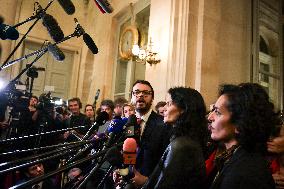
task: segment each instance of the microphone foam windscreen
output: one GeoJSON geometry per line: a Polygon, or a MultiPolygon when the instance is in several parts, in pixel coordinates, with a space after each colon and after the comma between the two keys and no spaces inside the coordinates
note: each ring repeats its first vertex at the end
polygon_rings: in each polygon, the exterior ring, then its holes
{"type": "Polygon", "coordinates": [[[71,0],[58,0],[59,3],[64,10],[68,15],[71,15],[75,13],[75,7],[71,0]]]}
{"type": "Polygon", "coordinates": [[[49,44],[48,46],[48,50],[53,56],[57,61],[63,61],[65,58],[65,56],[63,52],[59,49],[57,45],[55,45],[49,44]]]}
{"type": "Polygon", "coordinates": [[[126,122],[127,121],[123,120],[121,118],[119,119],[113,119],[110,123],[108,127],[108,133],[113,133],[111,132],[116,133],[121,133],[123,130],[123,128],[126,122]]]}
{"type": "Polygon", "coordinates": [[[3,40],[9,39],[12,40],[17,40],[19,37],[19,32],[14,28],[8,25],[4,24],[0,24],[0,38],[3,40]]]}
{"type": "Polygon", "coordinates": [[[130,115],[126,124],[126,127],[131,126],[136,126],[137,124],[137,119],[135,114],[131,115],[130,115]]]}
{"type": "Polygon", "coordinates": [[[93,54],[97,54],[98,53],[98,49],[95,43],[91,37],[86,33],[83,34],[83,39],[85,43],[91,51],[93,54]]]}
{"type": "Polygon", "coordinates": [[[64,35],[63,31],[62,31],[54,17],[48,14],[45,14],[42,19],[43,26],[44,25],[47,29],[49,34],[54,41],[57,42],[61,41],[64,37],[64,35]]]}
{"type": "Polygon", "coordinates": [[[96,123],[98,123],[100,125],[104,124],[104,122],[108,120],[109,116],[109,114],[107,112],[103,111],[104,112],[100,112],[97,117],[96,119],[96,123]]]}
{"type": "Polygon", "coordinates": [[[123,161],[123,159],[121,153],[117,147],[111,147],[107,152],[105,156],[106,160],[113,166],[121,167],[120,166],[122,165],[123,161]]]}
{"type": "Polygon", "coordinates": [[[136,163],[136,156],[137,156],[136,154],[137,144],[135,139],[131,138],[128,138],[124,141],[123,146],[123,156],[124,164],[127,165],[135,165],[136,163]]]}
{"type": "Polygon", "coordinates": [[[128,138],[124,141],[123,146],[123,151],[128,152],[136,152],[137,146],[136,140],[133,138],[128,138]]]}

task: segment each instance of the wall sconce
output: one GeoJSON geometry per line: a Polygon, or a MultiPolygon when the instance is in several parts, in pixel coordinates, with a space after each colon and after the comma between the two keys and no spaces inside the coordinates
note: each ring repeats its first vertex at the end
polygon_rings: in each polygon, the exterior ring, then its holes
{"type": "Polygon", "coordinates": [[[146,64],[146,62],[150,64],[151,67],[153,65],[151,64],[156,64],[162,61],[160,59],[158,56],[158,53],[153,51],[153,43],[151,37],[147,48],[146,49],[138,48],[140,47],[136,44],[133,45],[132,52],[133,56],[133,60],[139,63],[146,64]]]}

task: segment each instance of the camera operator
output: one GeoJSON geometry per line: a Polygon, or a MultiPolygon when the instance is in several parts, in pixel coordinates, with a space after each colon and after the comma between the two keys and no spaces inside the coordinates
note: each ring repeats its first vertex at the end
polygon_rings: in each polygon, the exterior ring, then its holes
{"type": "MultiPolygon", "coordinates": [[[[37,104],[35,113],[33,114],[32,118],[36,123],[36,128],[35,132],[39,133],[44,132],[62,129],[63,127],[63,123],[61,119],[57,116],[56,117],[57,114],[55,110],[55,105],[52,99],[50,92],[49,93],[40,95],[39,99],[39,103],[37,104]]],[[[63,136],[62,138],[62,134],[57,134],[53,135],[48,135],[41,137],[40,135],[37,139],[36,143],[35,143],[37,146],[57,144],[57,143],[62,142],[63,136]]]]}
{"type": "Polygon", "coordinates": [[[30,111],[30,112],[34,113],[36,111],[36,107],[38,103],[39,100],[37,96],[32,96],[29,101],[29,107],[28,107],[30,111]]]}

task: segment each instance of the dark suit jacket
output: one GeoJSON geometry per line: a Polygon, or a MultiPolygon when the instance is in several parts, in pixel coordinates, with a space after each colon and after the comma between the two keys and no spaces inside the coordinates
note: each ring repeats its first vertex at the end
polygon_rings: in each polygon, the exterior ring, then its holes
{"type": "Polygon", "coordinates": [[[268,168],[268,164],[264,157],[259,154],[255,153],[249,153],[240,147],[233,155],[229,161],[225,163],[223,168],[211,186],[211,189],[275,189],[275,184],[271,174],[268,168]]]}
{"type": "MultiPolygon", "coordinates": [[[[56,183],[55,185],[52,179],[48,178],[44,180],[42,184],[42,189],[58,189],[61,187],[56,185],[56,183]]],[[[26,179],[21,180],[15,184],[18,184],[16,185],[24,183],[30,180],[28,178],[24,178],[26,179]]],[[[32,189],[32,186],[34,185],[25,187],[25,189],[32,189]]]]}
{"type": "Polygon", "coordinates": [[[139,143],[139,150],[137,154],[136,164],[136,168],[142,175],[146,176],[150,176],[150,175],[159,161],[159,160],[162,156],[164,151],[169,143],[169,141],[171,133],[171,127],[164,124],[163,119],[162,117],[153,111],[152,112],[149,117],[147,122],[146,122],[144,131],[141,137],[141,141],[139,143]]]}
{"type": "Polygon", "coordinates": [[[203,189],[203,182],[205,178],[205,164],[202,151],[200,145],[189,138],[190,137],[182,136],[173,139],[167,148],[164,154],[147,183],[143,187],[143,189],[175,189],[183,189],[187,188],[194,189],[203,189]]]}

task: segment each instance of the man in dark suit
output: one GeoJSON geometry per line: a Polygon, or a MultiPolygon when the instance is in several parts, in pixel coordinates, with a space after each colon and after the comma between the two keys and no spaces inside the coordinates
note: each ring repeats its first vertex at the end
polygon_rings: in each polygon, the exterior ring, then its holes
{"type": "MultiPolygon", "coordinates": [[[[44,172],[44,167],[42,163],[38,163],[40,164],[33,165],[29,167],[23,169],[22,171],[24,178],[15,184],[21,184],[26,182],[37,177],[44,175],[45,171],[44,172]]],[[[25,187],[25,189],[60,189],[59,184],[57,184],[54,178],[48,178],[34,185],[25,187]]]]}
{"type": "Polygon", "coordinates": [[[165,125],[164,126],[163,117],[154,112],[151,107],[154,97],[154,91],[151,85],[148,81],[142,80],[137,80],[133,85],[132,90],[132,94],[131,103],[135,106],[136,116],[141,120],[140,125],[140,141],[138,141],[139,151],[138,149],[136,165],[134,172],[135,176],[132,180],[136,187],[141,187],[147,180],[153,171],[164,151],[169,143],[169,139],[171,134],[171,128],[165,125]]]}

